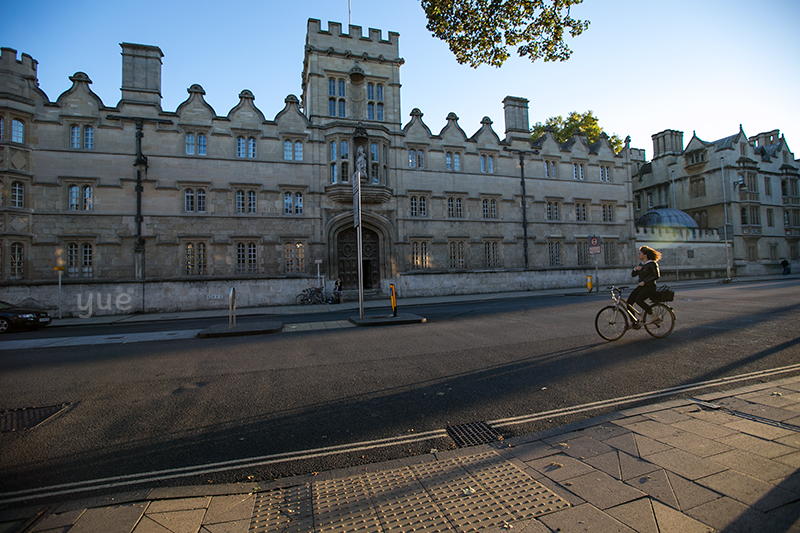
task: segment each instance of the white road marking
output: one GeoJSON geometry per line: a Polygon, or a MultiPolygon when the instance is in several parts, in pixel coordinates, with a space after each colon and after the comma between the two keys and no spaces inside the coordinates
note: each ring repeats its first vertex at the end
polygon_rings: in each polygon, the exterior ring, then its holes
{"type": "MultiPolygon", "coordinates": [[[[226,461],[207,464],[91,480],[4,493],[0,493],[0,505],[28,500],[105,489],[124,487],[178,478],[203,475],[225,471],[252,468],[266,465],[380,448],[447,437],[447,433],[444,429],[336,446],[226,461]]],[[[628,404],[643,400],[667,396],[681,392],[693,391],[760,378],[775,376],[800,370],[800,364],[796,364],[762,371],[695,383],[574,406],[562,409],[487,422],[489,426],[497,427],[524,423],[550,417],[584,412],[628,404]]]]}

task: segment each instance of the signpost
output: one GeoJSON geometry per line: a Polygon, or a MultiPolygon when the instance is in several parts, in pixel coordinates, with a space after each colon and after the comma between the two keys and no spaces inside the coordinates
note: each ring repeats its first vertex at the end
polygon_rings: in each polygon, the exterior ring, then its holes
{"type": "Polygon", "coordinates": [[[362,238],[361,215],[361,190],[360,186],[361,182],[362,172],[366,173],[366,162],[363,147],[359,146],[357,151],[356,162],[356,172],[353,177],[353,195],[354,217],[354,225],[357,235],[357,264],[358,280],[359,302],[359,313],[360,319],[364,319],[363,292],[363,261],[362,238]]]}
{"type": "Polygon", "coordinates": [[[598,261],[597,257],[601,252],[601,248],[599,238],[593,235],[589,237],[589,254],[595,255],[595,274],[594,283],[589,284],[589,290],[591,293],[592,285],[596,288],[596,292],[599,292],[598,273],[598,261]]]}
{"type": "Polygon", "coordinates": [[[64,270],[64,266],[58,266],[53,269],[58,272],[58,277],[59,299],[59,319],[62,318],[62,274],[64,270]]]}

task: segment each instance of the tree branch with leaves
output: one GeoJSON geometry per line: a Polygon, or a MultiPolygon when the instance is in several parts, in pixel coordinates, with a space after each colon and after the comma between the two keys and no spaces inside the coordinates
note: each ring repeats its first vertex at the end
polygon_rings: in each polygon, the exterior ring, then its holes
{"type": "MultiPolygon", "coordinates": [[[[548,130],[552,131],[557,142],[564,143],[575,134],[576,130],[586,137],[589,144],[596,142],[605,132],[600,126],[598,118],[590,110],[584,113],[573,111],[566,118],[559,116],[548,118],[545,123],[537,122],[531,129],[531,140],[535,141],[539,138],[548,130]]],[[[608,142],[616,154],[625,146],[623,141],[618,135],[614,134],[608,138],[608,142]]]]}
{"type": "Polygon", "coordinates": [[[588,28],[590,22],[575,19],[570,16],[571,5],[581,4],[583,0],[420,0],[428,20],[427,28],[438,38],[447,43],[459,63],[475,68],[482,64],[500,67],[510,56],[508,47],[516,47],[520,57],[527,57],[533,62],[540,59],[547,61],[566,61],[573,53],[564,41],[565,33],[575,38],[588,28]]]}

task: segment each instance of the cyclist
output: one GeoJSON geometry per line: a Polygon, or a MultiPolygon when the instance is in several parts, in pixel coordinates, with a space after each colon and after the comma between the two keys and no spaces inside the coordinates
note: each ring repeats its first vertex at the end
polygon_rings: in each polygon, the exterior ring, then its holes
{"type": "Polygon", "coordinates": [[[633,269],[631,273],[632,278],[638,276],[639,280],[638,286],[632,291],[627,300],[628,308],[633,309],[633,304],[638,304],[644,311],[643,318],[632,325],[638,329],[643,324],[648,322],[652,310],[651,306],[646,303],[647,299],[653,296],[656,291],[656,281],[660,276],[660,270],[657,262],[661,259],[661,254],[657,251],[647,246],[639,247],[638,256],[640,264],[633,269]]]}

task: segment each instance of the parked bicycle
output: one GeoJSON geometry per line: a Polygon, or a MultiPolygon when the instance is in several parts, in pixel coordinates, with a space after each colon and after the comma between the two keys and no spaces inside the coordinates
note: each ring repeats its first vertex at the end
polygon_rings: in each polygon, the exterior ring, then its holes
{"type": "Polygon", "coordinates": [[[296,304],[299,305],[321,304],[326,302],[326,298],[323,289],[319,287],[309,287],[311,288],[304,289],[302,293],[296,296],[296,304]]]}
{"type": "MultiPolygon", "coordinates": [[[[595,322],[596,330],[601,337],[609,341],[614,341],[620,339],[628,329],[640,329],[642,313],[633,307],[629,307],[626,301],[621,296],[623,290],[629,287],[618,287],[612,286],[610,288],[614,304],[603,308],[597,314],[595,322]]],[[[674,329],[675,317],[673,309],[664,302],[673,300],[674,294],[666,285],[656,296],[650,298],[652,313],[647,317],[648,321],[643,324],[646,331],[655,338],[663,338],[669,335],[674,329]]]]}

